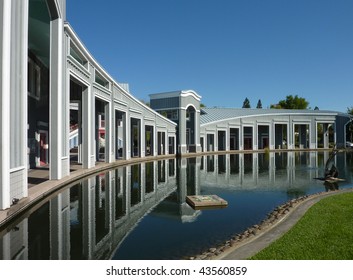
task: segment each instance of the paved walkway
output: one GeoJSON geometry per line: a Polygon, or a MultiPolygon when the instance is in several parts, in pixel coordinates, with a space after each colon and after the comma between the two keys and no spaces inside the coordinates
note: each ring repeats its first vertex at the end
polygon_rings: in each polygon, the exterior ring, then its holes
{"type": "Polygon", "coordinates": [[[323,198],[334,195],[346,192],[352,192],[353,189],[344,189],[346,190],[334,191],[311,196],[294,207],[284,218],[280,220],[273,226],[267,230],[237,246],[230,248],[221,254],[216,257],[216,259],[233,260],[243,260],[247,259],[268,246],[274,241],[281,237],[284,234],[295,224],[299,221],[299,220],[306,212],[310,207],[319,201],[323,198]]]}

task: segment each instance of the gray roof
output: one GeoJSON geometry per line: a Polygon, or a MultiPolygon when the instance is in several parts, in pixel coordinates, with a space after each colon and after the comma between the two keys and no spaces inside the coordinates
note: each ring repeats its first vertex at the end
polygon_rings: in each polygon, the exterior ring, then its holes
{"type": "Polygon", "coordinates": [[[220,121],[228,119],[242,118],[247,117],[259,116],[270,115],[294,115],[298,114],[305,115],[328,115],[335,116],[339,115],[346,116],[348,119],[353,117],[349,115],[344,113],[334,111],[324,110],[311,110],[277,109],[258,109],[236,108],[201,108],[200,123],[202,125],[220,121]]]}

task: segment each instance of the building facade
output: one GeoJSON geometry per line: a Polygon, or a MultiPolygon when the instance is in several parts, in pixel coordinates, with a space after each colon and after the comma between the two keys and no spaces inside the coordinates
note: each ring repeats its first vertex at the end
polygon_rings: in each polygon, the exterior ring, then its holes
{"type": "Polygon", "coordinates": [[[130,94],[126,85],[116,82],[99,64],[90,54],[73,30],[65,20],[66,0],[0,0],[0,104],[1,108],[0,119],[1,144],[0,151],[0,209],[7,209],[17,200],[27,196],[28,192],[28,171],[43,166],[49,166],[49,180],[58,180],[70,174],[70,166],[73,161],[71,150],[75,149],[77,154],[74,160],[86,168],[94,167],[100,161],[109,163],[119,159],[126,159],[175,153],[175,141],[176,124],[156,112],[142,103],[130,94]]]}
{"type": "Polygon", "coordinates": [[[150,94],[150,104],[152,109],[177,123],[177,145],[179,154],[183,154],[191,152],[201,152],[200,139],[200,103],[201,97],[194,90],[186,90],[182,91],[177,91],[164,93],[150,94]]]}
{"type": "Polygon", "coordinates": [[[263,150],[267,148],[271,150],[280,149],[307,149],[332,148],[335,144],[338,147],[344,147],[346,142],[346,127],[351,121],[351,116],[347,114],[332,111],[316,110],[294,110],[272,109],[240,109],[218,108],[204,108],[201,113],[200,122],[200,141],[203,151],[263,150]]]}
{"type": "Polygon", "coordinates": [[[191,90],[151,94],[151,108],[136,99],[129,91],[127,84],[121,84],[111,77],[89,52],[66,20],[66,0],[0,0],[0,132],[1,136],[0,155],[0,209],[7,209],[18,200],[28,195],[28,170],[44,167],[49,168],[49,180],[58,180],[70,175],[71,165],[76,162],[86,169],[92,168],[99,162],[111,163],[121,159],[142,158],[152,156],[216,151],[253,150],[285,148],[327,148],[335,142],[344,145],[346,124],[352,120],[349,115],[326,111],[287,111],[265,110],[259,111],[232,109],[200,109],[201,96],[191,90]]]}
{"type": "Polygon", "coordinates": [[[151,108],[177,123],[177,145],[179,154],[195,152],[242,151],[246,150],[283,149],[328,149],[334,146],[345,147],[347,126],[352,120],[352,116],[348,114],[325,110],[295,110],[273,109],[250,109],[228,108],[200,108],[201,96],[192,90],[170,92],[150,94],[151,108]]]}

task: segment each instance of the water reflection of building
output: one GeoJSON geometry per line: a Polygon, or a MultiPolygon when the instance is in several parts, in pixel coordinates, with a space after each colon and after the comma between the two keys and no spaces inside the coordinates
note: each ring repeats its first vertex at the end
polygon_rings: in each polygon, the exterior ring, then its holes
{"type": "Polygon", "coordinates": [[[200,194],[200,173],[201,157],[196,158],[182,158],[177,161],[178,166],[177,170],[177,190],[160,203],[153,212],[153,215],[167,217],[171,219],[179,220],[182,222],[194,222],[201,213],[199,210],[195,210],[186,203],[186,195],[195,195],[200,194]]]}
{"type": "Polygon", "coordinates": [[[219,188],[246,189],[256,189],[260,186],[271,188],[278,188],[289,187],[300,184],[301,180],[305,184],[309,181],[315,181],[314,177],[321,177],[323,170],[318,167],[323,166],[329,155],[329,152],[319,153],[324,156],[318,156],[317,152],[283,152],[281,153],[261,153],[213,155],[204,156],[201,160],[202,162],[201,166],[200,179],[205,186],[219,186],[219,188]],[[303,166],[303,168],[297,168],[303,166]]]}
{"type": "MultiPolygon", "coordinates": [[[[283,152],[281,153],[261,153],[214,155],[193,158],[171,159],[160,161],[155,161],[124,167],[95,176],[66,189],[34,213],[17,224],[0,233],[0,258],[5,259],[108,259],[117,251],[125,239],[135,228],[147,213],[182,222],[195,222],[203,211],[193,209],[184,201],[187,195],[201,194],[211,187],[213,192],[216,188],[222,190],[249,191],[254,190],[269,191],[276,189],[286,192],[288,198],[301,195],[308,181],[318,183],[314,178],[322,175],[324,165],[330,152],[283,152]]],[[[353,163],[351,155],[339,154],[340,159],[335,158],[335,163],[343,173],[344,177],[351,182],[352,174],[345,174],[344,170],[353,163]]]]}
{"type": "Polygon", "coordinates": [[[108,259],[119,246],[126,236],[133,230],[140,220],[158,204],[176,190],[177,175],[175,158],[163,161],[146,162],[139,165],[133,165],[107,172],[85,180],[78,184],[66,189],[43,206],[34,214],[24,219],[9,231],[0,233],[0,259],[108,259]]]}

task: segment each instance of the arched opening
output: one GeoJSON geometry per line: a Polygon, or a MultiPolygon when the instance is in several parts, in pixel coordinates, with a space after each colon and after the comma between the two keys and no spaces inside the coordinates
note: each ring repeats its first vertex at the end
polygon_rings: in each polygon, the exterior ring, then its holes
{"type": "Polygon", "coordinates": [[[190,152],[196,152],[196,133],[195,128],[196,130],[196,122],[195,124],[196,117],[195,119],[196,112],[195,108],[193,106],[189,106],[186,110],[186,141],[187,151],[190,152]]]}

